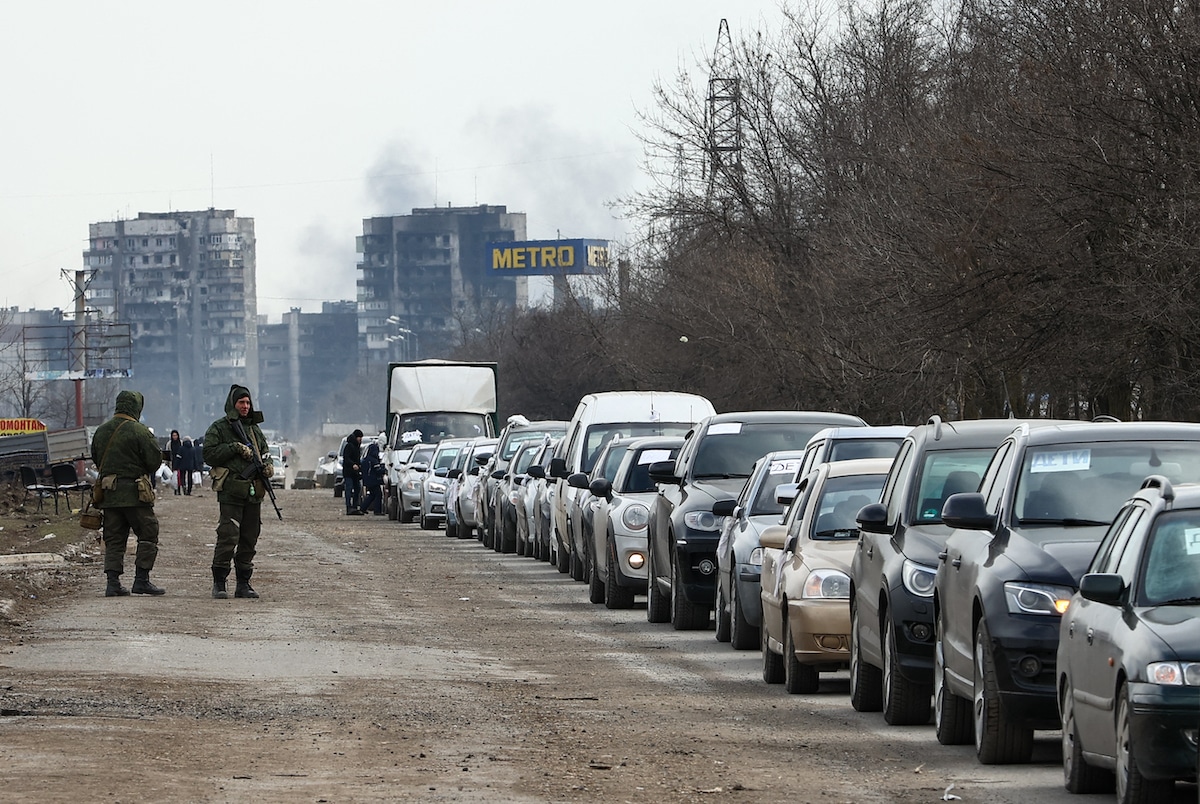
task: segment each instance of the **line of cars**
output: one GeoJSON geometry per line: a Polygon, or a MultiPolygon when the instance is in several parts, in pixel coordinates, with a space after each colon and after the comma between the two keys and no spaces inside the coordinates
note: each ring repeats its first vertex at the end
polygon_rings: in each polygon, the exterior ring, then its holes
{"type": "Polygon", "coordinates": [[[488,518],[461,505],[467,485],[479,510],[481,476],[494,481],[491,547],[506,549],[505,526],[511,520],[515,552],[544,560],[587,584],[589,600],[615,608],[630,608],[636,595],[647,595],[647,619],[682,629],[714,627],[715,637],[737,649],[761,649],[764,680],[796,693],[817,691],[821,671],[849,669],[851,706],[861,711],[881,711],[887,725],[933,724],[933,736],[944,744],[972,743],[982,764],[1028,762],[1035,729],[1061,729],[1065,785],[1077,793],[1115,786],[1120,801],[1160,801],[1176,779],[1196,780],[1200,696],[1200,485],[1200,424],[990,420],[949,422],[936,417],[915,428],[872,427],[840,414],[761,412],[683,416],[596,414],[609,400],[597,394],[571,419],[512,451],[503,469],[496,466],[497,441],[479,440],[460,468],[456,512],[471,524],[446,534],[485,539],[488,518]],[[498,503],[502,495],[513,507],[512,519],[498,503]]]}

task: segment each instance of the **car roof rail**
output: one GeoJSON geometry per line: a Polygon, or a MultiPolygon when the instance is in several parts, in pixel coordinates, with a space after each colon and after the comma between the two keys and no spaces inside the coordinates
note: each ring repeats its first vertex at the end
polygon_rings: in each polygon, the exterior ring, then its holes
{"type": "Polygon", "coordinates": [[[936,441],[941,439],[943,420],[939,415],[933,414],[928,419],[927,424],[933,426],[933,439],[936,441]]]}
{"type": "Polygon", "coordinates": [[[1168,478],[1162,475],[1149,475],[1142,483],[1140,488],[1145,489],[1154,488],[1159,490],[1162,498],[1169,502],[1175,500],[1175,493],[1172,485],[1168,478]]]}
{"type": "Polygon", "coordinates": [[[1100,414],[1090,419],[1094,423],[1121,423],[1122,420],[1109,414],[1100,414]]]}

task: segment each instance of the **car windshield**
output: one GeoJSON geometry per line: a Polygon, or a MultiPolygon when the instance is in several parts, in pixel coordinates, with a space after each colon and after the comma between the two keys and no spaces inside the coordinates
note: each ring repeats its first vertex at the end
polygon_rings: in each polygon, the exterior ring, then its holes
{"type": "Polygon", "coordinates": [[[1173,482],[1182,482],[1200,477],[1200,443],[1183,441],[1086,442],[1034,447],[1027,450],[1015,493],[1015,511],[1021,523],[1028,525],[1106,525],[1111,522],[1122,504],[1138,490],[1146,477],[1154,474],[1163,475],[1173,482]]]}
{"type": "Polygon", "coordinates": [[[830,449],[828,461],[831,462],[871,458],[895,458],[903,438],[860,438],[848,439],[834,442],[830,449]]]}
{"type": "Polygon", "coordinates": [[[632,423],[611,423],[595,424],[588,428],[579,472],[590,473],[603,446],[611,440],[613,436],[619,436],[624,439],[629,439],[642,436],[683,436],[694,426],[689,423],[636,422],[632,423]]]}
{"type": "Polygon", "coordinates": [[[611,481],[615,476],[620,464],[628,449],[628,443],[612,444],[604,454],[603,463],[598,463],[591,474],[593,478],[601,477],[611,481]]]}
{"type": "Polygon", "coordinates": [[[1147,543],[1144,571],[1141,575],[1139,605],[1200,605],[1200,509],[1186,509],[1161,514],[1155,521],[1147,543]]]}
{"type": "Polygon", "coordinates": [[[461,446],[451,446],[441,447],[434,453],[432,469],[436,469],[443,468],[448,469],[454,465],[460,451],[461,446]]]}
{"type": "Polygon", "coordinates": [[[514,474],[524,474],[533,462],[539,451],[538,445],[532,445],[527,448],[520,451],[513,467],[514,474]]]}
{"type": "Polygon", "coordinates": [[[980,480],[994,452],[992,448],[941,450],[926,453],[918,483],[918,492],[911,501],[917,506],[912,518],[913,522],[921,524],[941,523],[941,511],[946,498],[955,493],[977,491],[980,480]]]}
{"type": "Polygon", "coordinates": [[[712,422],[709,426],[696,450],[691,473],[695,478],[724,478],[749,477],[756,461],[767,453],[782,450],[803,450],[809,439],[828,424],[800,422],[745,423],[741,422],[712,422]]]}
{"type": "Polygon", "coordinates": [[[417,446],[412,452],[408,462],[412,464],[428,464],[434,453],[435,449],[435,445],[417,446]]]}
{"type": "Polygon", "coordinates": [[[450,437],[468,437],[485,435],[487,420],[485,414],[455,413],[422,413],[418,414],[401,414],[399,428],[403,440],[408,441],[418,440],[425,443],[435,444],[442,439],[450,437]]]}
{"type": "Polygon", "coordinates": [[[512,431],[507,435],[505,443],[498,457],[504,462],[510,461],[519,449],[526,444],[533,442],[541,443],[548,434],[562,432],[561,428],[554,430],[524,429],[517,431],[512,431]]]}
{"type": "Polygon", "coordinates": [[[749,512],[749,516],[774,515],[781,515],[784,511],[786,506],[776,500],[776,489],[780,484],[796,482],[796,474],[801,464],[801,459],[773,460],[768,467],[764,467],[764,474],[749,512]]]}
{"type": "Polygon", "coordinates": [[[651,464],[661,461],[672,460],[677,457],[678,447],[649,447],[639,450],[632,459],[623,484],[617,491],[627,493],[637,493],[652,492],[656,490],[656,486],[649,474],[649,468],[651,464]]]}
{"type": "Polygon", "coordinates": [[[857,475],[842,477],[828,478],[822,489],[811,537],[815,540],[829,540],[854,539],[858,537],[857,513],[864,506],[878,501],[886,475],[875,475],[857,475]]]}

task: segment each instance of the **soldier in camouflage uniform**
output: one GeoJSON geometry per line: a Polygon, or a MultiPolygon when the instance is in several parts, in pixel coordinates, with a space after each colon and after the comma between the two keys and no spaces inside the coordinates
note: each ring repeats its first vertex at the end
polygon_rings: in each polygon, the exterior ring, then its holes
{"type": "Polygon", "coordinates": [[[256,548],[261,528],[261,505],[273,468],[266,439],[258,426],[263,420],[262,413],[254,409],[249,389],[235,384],[231,388],[225,404],[225,416],[212,423],[204,436],[203,458],[212,468],[210,472],[220,509],[212,567],[213,582],[212,597],[225,600],[228,596],[225,586],[232,562],[237,582],[234,596],[240,598],[258,598],[258,594],[250,585],[256,548]],[[255,455],[262,456],[263,476],[253,476],[255,455]]]}
{"type": "Polygon", "coordinates": [[[101,496],[98,506],[103,510],[104,570],[107,577],[106,596],[123,596],[133,594],[163,595],[166,591],[150,582],[149,574],[154,566],[158,550],[159,523],[154,512],[154,493],[150,478],[163,462],[158,443],[150,430],[139,421],[144,402],[143,394],[133,391],[121,391],[116,398],[115,416],[96,429],[91,445],[91,457],[100,475],[98,482],[101,496]],[[136,534],[135,579],[130,590],[120,585],[120,580],[130,530],[136,534]]]}

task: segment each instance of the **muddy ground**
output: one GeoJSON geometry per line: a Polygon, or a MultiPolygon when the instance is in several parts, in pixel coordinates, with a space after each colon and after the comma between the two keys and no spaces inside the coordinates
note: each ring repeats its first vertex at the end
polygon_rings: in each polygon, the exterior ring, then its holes
{"type": "MultiPolygon", "coordinates": [[[[67,518],[0,511],[0,556],[35,551],[62,554],[64,562],[50,565],[0,564],[0,787],[4,800],[91,801],[644,801],[932,802],[953,794],[965,801],[1111,801],[1111,796],[1068,796],[1062,789],[1057,734],[1039,740],[1034,764],[1017,768],[979,767],[970,747],[940,747],[929,727],[894,729],[849,707],[845,673],[826,676],[817,695],[793,696],[762,682],[760,656],[715,642],[712,632],[679,632],[646,622],[643,597],[632,611],[610,611],[587,602],[585,587],[547,565],[374,516],[347,517],[329,490],[278,492],[286,522],[267,510],[254,581],[260,600],[210,598],[210,563],[217,502],[211,492],[160,498],[161,550],[153,579],[169,591],[165,597],[104,598],[98,547],[67,518]]],[[[1195,801],[1195,788],[1180,788],[1180,800],[1195,801]]]]}

